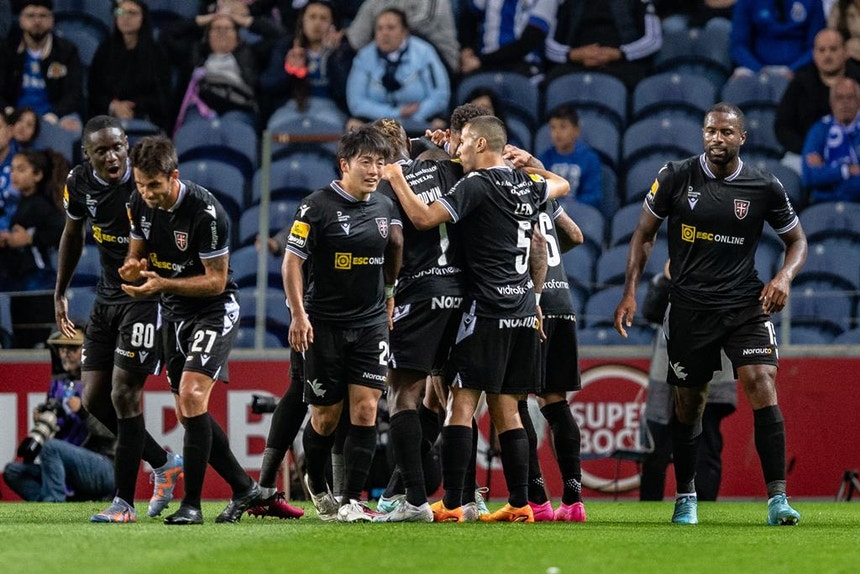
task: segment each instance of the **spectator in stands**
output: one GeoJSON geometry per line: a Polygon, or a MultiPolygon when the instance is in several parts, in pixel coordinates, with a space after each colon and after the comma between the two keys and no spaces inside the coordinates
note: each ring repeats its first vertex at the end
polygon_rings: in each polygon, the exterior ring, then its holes
{"type": "Polygon", "coordinates": [[[10,230],[0,232],[0,286],[3,290],[20,291],[54,288],[55,272],[51,267],[50,258],[51,252],[57,250],[64,223],[64,217],[59,202],[65,178],[71,167],[59,153],[51,151],[24,150],[17,153],[12,160],[12,183],[21,195],[20,203],[10,222],[10,230]]]}
{"type": "Polygon", "coordinates": [[[465,75],[484,70],[505,70],[532,76],[544,72],[543,48],[548,35],[556,24],[557,0],[540,0],[499,3],[485,0],[472,0],[470,10],[465,10],[459,26],[460,54],[460,72],[465,75]]]}
{"type": "Polygon", "coordinates": [[[0,232],[7,231],[10,227],[11,219],[15,212],[21,195],[12,184],[11,174],[13,157],[17,153],[19,146],[13,137],[13,127],[7,114],[0,110],[0,232]]]}
{"type": "MultiPolygon", "coordinates": [[[[80,115],[82,104],[82,65],[75,45],[53,33],[54,23],[52,0],[23,0],[18,22],[22,33],[20,44],[10,46],[6,56],[4,76],[0,82],[0,106],[29,106],[35,109],[46,122],[59,125],[64,129],[79,133],[82,127],[80,115]]],[[[4,67],[0,62],[0,70],[4,67]]]]}
{"type": "Polygon", "coordinates": [[[113,456],[116,444],[113,434],[82,408],[81,362],[84,333],[79,327],[72,338],[56,332],[47,341],[52,353],[53,362],[59,366],[53,374],[46,401],[37,406],[33,414],[35,426],[46,434],[55,433],[42,444],[26,439],[19,448],[19,456],[23,457],[23,462],[12,462],[6,465],[3,473],[6,483],[25,501],[64,502],[71,498],[75,500],[102,500],[110,497],[114,490],[113,456]]]}
{"type": "Polygon", "coordinates": [[[407,16],[399,9],[391,8],[380,13],[376,21],[374,43],[366,46],[357,53],[347,81],[347,101],[352,115],[374,119],[389,117],[414,124],[427,122],[434,116],[444,114],[448,107],[451,91],[447,72],[439,56],[430,43],[410,34],[407,16]]]}
{"type": "Polygon", "coordinates": [[[784,162],[800,172],[801,168],[800,154],[807,135],[811,127],[824,116],[830,113],[830,89],[840,78],[849,77],[860,81],[860,64],[849,59],[843,38],[836,30],[824,29],[816,34],[813,51],[813,62],[798,69],[788,86],[779,104],[774,122],[774,129],[778,140],[788,153],[784,162]]]}
{"type": "Polygon", "coordinates": [[[169,95],[162,87],[170,86],[170,72],[165,53],[160,45],[155,43],[147,4],[142,0],[121,0],[115,11],[115,23],[112,35],[99,46],[94,56],[89,73],[89,116],[105,114],[122,119],[145,119],[164,129],[169,129],[169,95]]]}
{"type": "Polygon", "coordinates": [[[203,41],[193,45],[191,61],[193,68],[185,79],[185,93],[177,120],[177,128],[185,119],[188,114],[211,118],[229,115],[255,126],[257,118],[257,96],[258,76],[269,56],[273,42],[281,33],[269,18],[256,18],[234,10],[235,6],[232,2],[225,9],[198,16],[194,19],[179,23],[173,30],[169,42],[169,53],[181,58],[182,50],[188,50],[188,40],[203,34],[203,41]],[[252,44],[240,39],[240,28],[245,28],[261,38],[252,44]]]}
{"type": "Polygon", "coordinates": [[[812,127],[806,139],[802,152],[803,160],[803,183],[810,188],[810,203],[829,201],[860,201],[860,127],[860,84],[851,78],[842,78],[836,82],[830,90],[831,114],[823,118],[812,127]]]}
{"type": "Polygon", "coordinates": [[[449,71],[454,74],[460,70],[460,52],[451,1],[401,0],[365,0],[346,32],[347,37],[354,50],[359,50],[373,41],[376,19],[385,8],[398,8],[405,14],[410,26],[410,31],[428,41],[436,50],[449,71]]]}
{"type": "Polygon", "coordinates": [[[12,127],[12,137],[19,147],[24,149],[32,147],[39,134],[41,126],[39,116],[32,107],[25,106],[16,109],[9,115],[9,122],[12,127]]]}
{"type": "Polygon", "coordinates": [[[583,2],[576,0],[563,0],[558,11],[558,23],[546,44],[547,59],[557,64],[550,72],[550,79],[575,71],[592,71],[606,73],[619,78],[631,89],[650,72],[653,56],[662,48],[662,33],[660,21],[651,0],[614,0],[610,2],[583,2]]]}
{"type": "Polygon", "coordinates": [[[781,74],[790,77],[801,67],[811,62],[815,35],[826,26],[821,0],[738,0],[733,11],[731,41],[731,56],[737,67],[734,74],[755,74],[763,71],[781,74]]]}
{"type": "Polygon", "coordinates": [[[262,119],[266,122],[275,110],[279,119],[309,115],[331,119],[338,123],[345,121],[347,108],[346,103],[346,81],[354,53],[339,27],[332,3],[328,0],[310,0],[300,12],[294,35],[289,35],[277,42],[272,51],[268,65],[260,75],[260,102],[262,119]]]}
{"type": "MultiPolygon", "coordinates": [[[[496,94],[492,89],[485,87],[478,87],[470,92],[463,103],[471,103],[483,107],[488,111],[488,115],[493,115],[500,119],[507,127],[508,115],[505,104],[496,94]]],[[[513,130],[507,128],[508,142],[522,149],[530,148],[530,142],[522,142],[513,130]]]]}
{"type": "Polygon", "coordinates": [[[839,31],[846,40],[846,47],[850,58],[855,61],[860,62],[860,0],[839,0],[833,7],[829,13],[828,20],[828,27],[839,31]]]}
{"type": "Polygon", "coordinates": [[[724,18],[730,21],[732,14],[732,10],[736,0],[654,0],[658,15],[662,19],[680,15],[685,21],[687,27],[696,28],[704,26],[707,21],[713,18],[724,18]]]}
{"type": "Polygon", "coordinates": [[[547,169],[565,178],[570,184],[570,198],[601,210],[603,197],[601,164],[597,153],[585,142],[580,140],[581,130],[578,114],[572,106],[564,104],[552,110],[549,116],[550,134],[553,146],[548,149],[539,151],[538,158],[547,169]]]}

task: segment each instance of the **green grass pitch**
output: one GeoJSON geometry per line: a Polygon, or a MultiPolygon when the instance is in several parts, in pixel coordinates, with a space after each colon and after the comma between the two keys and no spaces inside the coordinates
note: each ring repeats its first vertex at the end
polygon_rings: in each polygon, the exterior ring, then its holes
{"type": "Polygon", "coordinates": [[[356,524],[322,523],[305,502],[306,516],[298,520],[255,519],[246,515],[239,524],[214,524],[224,502],[204,502],[205,525],[167,528],[160,520],[145,517],[146,502],[137,502],[140,520],[137,524],[89,524],[88,516],[103,509],[104,503],[0,503],[0,573],[57,573],[169,574],[269,572],[304,573],[518,573],[559,574],[616,572],[705,573],[757,573],[782,572],[815,573],[857,572],[860,567],[860,504],[792,500],[804,517],[797,527],[768,527],[765,501],[700,503],[698,526],[677,526],[669,523],[673,503],[587,501],[588,523],[484,524],[356,524]]]}

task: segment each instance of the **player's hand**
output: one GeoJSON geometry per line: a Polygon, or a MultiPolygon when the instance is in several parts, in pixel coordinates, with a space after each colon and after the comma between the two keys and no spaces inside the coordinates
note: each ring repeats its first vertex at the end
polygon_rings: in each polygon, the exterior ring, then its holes
{"type": "Polygon", "coordinates": [[[382,178],[389,181],[399,178],[403,177],[402,167],[400,163],[389,163],[384,165],[382,169],[382,178]]]}
{"type": "Polygon", "coordinates": [[[314,339],[313,333],[313,329],[306,314],[302,313],[297,313],[292,316],[289,330],[288,341],[291,347],[298,352],[303,353],[308,350],[314,339]]]}
{"type": "Polygon", "coordinates": [[[394,297],[388,297],[386,300],[386,309],[388,318],[388,322],[389,330],[393,332],[394,326],[393,316],[395,307],[395,301],[394,297]]]}
{"type": "Polygon", "coordinates": [[[163,278],[156,273],[151,271],[143,270],[139,272],[139,277],[144,279],[143,283],[139,285],[121,284],[123,291],[133,297],[148,297],[162,292],[164,288],[163,278]]]}
{"type": "Polygon", "coordinates": [[[538,329],[541,342],[545,342],[547,339],[544,329],[543,316],[542,309],[540,305],[536,305],[536,311],[538,323],[537,327],[538,329]]]}
{"type": "Polygon", "coordinates": [[[58,329],[66,338],[73,338],[75,335],[75,326],[68,316],[68,305],[67,298],[63,295],[62,295],[55,299],[55,318],[58,329]]]}
{"type": "Polygon", "coordinates": [[[514,168],[518,169],[526,167],[533,166],[532,161],[534,158],[529,152],[510,144],[506,144],[503,151],[503,158],[511,163],[514,168]]]}
{"type": "Polygon", "coordinates": [[[141,272],[147,269],[147,259],[129,259],[124,262],[124,264],[119,268],[118,273],[123,280],[130,283],[137,282],[141,276],[141,272]]]}
{"type": "Polygon", "coordinates": [[[633,323],[633,318],[637,309],[637,305],[634,294],[630,294],[624,296],[615,311],[614,322],[615,329],[625,338],[628,336],[625,327],[631,327],[633,323]]]}
{"type": "Polygon", "coordinates": [[[760,294],[759,300],[765,313],[775,313],[782,310],[788,298],[790,291],[790,282],[782,273],[777,273],[775,277],[765,285],[760,294]]]}
{"type": "Polygon", "coordinates": [[[430,131],[429,129],[425,131],[425,137],[432,141],[434,145],[439,147],[443,147],[449,140],[450,135],[449,130],[444,130],[438,129],[430,131]]]}

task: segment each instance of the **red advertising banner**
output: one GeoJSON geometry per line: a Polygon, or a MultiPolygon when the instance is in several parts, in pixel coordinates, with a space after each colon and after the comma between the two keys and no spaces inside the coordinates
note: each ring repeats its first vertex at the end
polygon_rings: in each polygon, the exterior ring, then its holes
{"type": "MultiPolygon", "coordinates": [[[[796,497],[834,497],[845,470],[860,467],[860,426],[857,422],[854,377],[860,369],[860,358],[784,358],[778,376],[779,401],[786,422],[789,495],[796,497]]],[[[616,449],[641,449],[640,427],[647,390],[647,358],[583,359],[583,389],[571,399],[571,409],[582,430],[583,479],[586,497],[638,497],[638,467],[634,461],[609,458],[616,449]]],[[[258,474],[271,415],[253,415],[249,407],[253,393],[280,396],[288,385],[288,361],[234,361],[230,363],[231,382],[214,389],[209,410],[225,428],[239,462],[252,474],[258,474]]],[[[32,427],[32,408],[44,401],[50,376],[47,357],[45,363],[3,363],[0,379],[0,460],[3,464],[14,459],[16,447],[32,427]]],[[[721,497],[765,497],[764,485],[754,443],[752,413],[740,391],[737,412],[723,421],[724,446],[721,497]]],[[[157,442],[181,453],[183,432],[173,411],[173,397],[163,376],[148,380],[144,401],[145,425],[157,442]]],[[[491,497],[504,497],[506,489],[499,459],[494,456],[488,470],[489,418],[485,411],[480,417],[478,483],[491,485],[491,497]]],[[[550,494],[558,499],[562,485],[552,453],[549,431],[535,404],[530,405],[539,439],[541,461],[550,494]]],[[[212,500],[231,496],[228,486],[210,469],[207,473],[204,495],[212,500]]],[[[145,499],[150,491],[147,472],[141,472],[137,495],[145,499]]],[[[0,494],[5,501],[18,499],[0,480],[0,494]]],[[[667,477],[666,493],[670,496],[675,491],[671,468],[667,477]]]]}

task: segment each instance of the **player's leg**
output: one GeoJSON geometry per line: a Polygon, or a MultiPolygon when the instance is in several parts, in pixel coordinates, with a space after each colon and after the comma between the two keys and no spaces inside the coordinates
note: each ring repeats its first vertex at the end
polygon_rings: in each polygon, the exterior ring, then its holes
{"type": "Polygon", "coordinates": [[[442,466],[444,495],[442,500],[432,505],[435,521],[458,521],[462,515],[462,504],[466,472],[472,455],[473,426],[473,419],[482,391],[466,388],[454,387],[450,390],[448,410],[445,423],[441,431],[442,443],[442,466]]]}
{"type": "Polygon", "coordinates": [[[338,520],[346,522],[371,521],[377,514],[361,503],[361,495],[368,477],[376,449],[377,437],[376,419],[378,402],[382,394],[382,389],[362,385],[350,384],[348,388],[349,406],[349,426],[343,448],[344,458],[344,484],[338,520]]]}
{"type": "Polygon", "coordinates": [[[518,401],[518,412],[528,440],[528,503],[532,508],[536,521],[551,521],[555,518],[552,505],[547,496],[545,484],[540,466],[538,455],[538,438],[529,411],[527,397],[518,401]]]}

